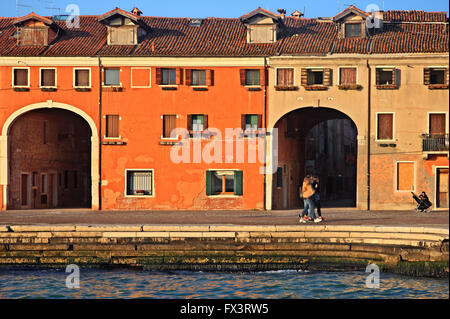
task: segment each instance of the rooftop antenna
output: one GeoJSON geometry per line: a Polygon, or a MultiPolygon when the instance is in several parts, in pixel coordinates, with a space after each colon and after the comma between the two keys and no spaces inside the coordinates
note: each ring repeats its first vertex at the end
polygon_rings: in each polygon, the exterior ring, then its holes
{"type": "Polygon", "coordinates": [[[30,5],[23,5],[19,3],[19,0],[16,0],[16,5],[17,17],[19,17],[19,7],[27,7],[31,9],[32,12],[32,6],[30,5]]]}

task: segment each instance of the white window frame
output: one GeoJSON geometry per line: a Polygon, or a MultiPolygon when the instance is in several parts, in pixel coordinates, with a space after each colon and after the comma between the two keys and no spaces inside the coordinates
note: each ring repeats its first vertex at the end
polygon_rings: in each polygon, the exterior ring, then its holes
{"type": "Polygon", "coordinates": [[[137,169],[127,168],[129,169],[125,169],[125,180],[124,187],[125,185],[124,193],[124,197],[127,198],[139,198],[143,199],[148,198],[154,198],[155,196],[155,178],[154,169],[137,169]],[[127,176],[129,171],[149,172],[151,171],[152,173],[152,182],[151,180],[152,186],[152,194],[150,195],[128,195],[127,193],[128,187],[128,180],[127,176]]]}
{"type": "Polygon", "coordinates": [[[151,76],[152,72],[152,68],[150,67],[132,67],[131,70],[131,88],[151,88],[151,81],[152,77],[151,76]],[[135,69],[144,70],[149,70],[149,86],[137,86],[133,85],[133,70],[137,70],[135,69]]]}
{"type": "MultiPolygon", "coordinates": [[[[329,68],[321,66],[322,67],[313,66],[309,66],[311,67],[305,67],[304,69],[308,70],[312,70],[314,73],[314,69],[316,71],[320,71],[324,74],[325,69],[328,69],[333,70],[333,68],[329,68]]],[[[322,83],[323,84],[312,84],[309,86],[324,86],[323,81],[324,83],[324,77],[322,83]]],[[[332,70],[331,75],[331,81],[333,84],[333,79],[332,77],[334,72],[332,70]]]]}
{"type": "Polygon", "coordinates": [[[275,70],[275,77],[274,82],[276,86],[281,85],[279,84],[278,83],[278,69],[293,69],[293,86],[297,86],[298,84],[296,77],[297,73],[297,68],[293,67],[276,67],[275,70]]]}
{"type": "MultiPolygon", "coordinates": [[[[103,119],[105,119],[105,133],[103,137],[106,140],[118,140],[122,139],[122,137],[120,133],[120,122],[119,125],[119,136],[117,137],[107,137],[106,134],[106,128],[107,124],[106,120],[107,115],[115,115],[116,114],[109,114],[105,115],[103,115],[103,119]]],[[[122,116],[119,115],[119,121],[122,121],[122,116]]]]}
{"type": "Polygon", "coordinates": [[[404,160],[406,161],[399,160],[401,161],[395,161],[394,174],[394,191],[397,193],[407,193],[414,192],[416,191],[417,179],[417,166],[415,161],[410,161],[404,160]],[[413,171],[414,174],[413,179],[413,189],[411,190],[398,190],[398,164],[400,163],[413,163],[414,166],[413,171]]]}
{"type": "Polygon", "coordinates": [[[13,67],[12,70],[12,87],[15,88],[30,88],[30,67],[13,67]],[[25,86],[19,85],[15,85],[15,78],[14,74],[16,69],[26,69],[28,72],[28,84],[25,86]]]}
{"type": "Polygon", "coordinates": [[[53,67],[42,67],[40,68],[39,69],[39,87],[42,88],[57,88],[57,68],[53,67]],[[42,83],[42,70],[55,70],[55,85],[53,86],[43,86],[42,83]]]}
{"type": "Polygon", "coordinates": [[[73,87],[76,88],[91,88],[92,86],[91,76],[92,76],[91,68],[81,68],[76,67],[78,68],[73,68],[73,87]],[[76,83],[76,71],[78,70],[88,70],[89,72],[89,85],[87,86],[77,86],[76,83]]]}
{"type": "Polygon", "coordinates": [[[113,66],[109,67],[110,66],[104,66],[102,69],[103,76],[102,81],[102,87],[113,88],[119,88],[123,87],[123,85],[121,81],[122,77],[122,68],[113,66]],[[104,81],[105,79],[105,73],[106,69],[119,69],[119,79],[120,83],[119,84],[111,85],[105,85],[104,81]]]}
{"type": "MultiPolygon", "coordinates": [[[[162,134],[161,136],[161,140],[174,141],[178,141],[179,137],[178,136],[174,138],[168,137],[168,138],[163,136],[162,134]]],[[[175,114],[163,114],[162,116],[161,114],[162,126],[164,126],[164,116],[167,115],[175,115],[177,120],[179,119],[179,115],[175,114]]]]}
{"type": "Polygon", "coordinates": [[[350,65],[348,66],[339,66],[338,68],[337,81],[338,85],[342,85],[340,81],[340,72],[341,68],[355,68],[356,70],[356,82],[355,84],[359,85],[359,70],[358,66],[350,65]]]}
{"type": "Polygon", "coordinates": [[[375,121],[376,121],[375,130],[375,141],[380,143],[384,143],[391,142],[391,143],[396,141],[396,116],[395,112],[376,112],[375,121]],[[392,135],[392,139],[387,139],[389,140],[383,139],[378,139],[378,115],[381,114],[391,114],[393,115],[392,120],[393,121],[392,126],[392,131],[393,129],[392,135]]]}

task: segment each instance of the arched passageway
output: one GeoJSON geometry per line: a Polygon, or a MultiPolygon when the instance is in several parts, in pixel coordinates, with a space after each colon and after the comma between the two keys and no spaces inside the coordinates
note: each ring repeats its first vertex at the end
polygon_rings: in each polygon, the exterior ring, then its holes
{"type": "Polygon", "coordinates": [[[273,175],[272,190],[272,209],[292,209],[302,207],[302,202],[299,196],[299,189],[304,176],[309,173],[318,176],[320,180],[320,193],[323,207],[356,207],[357,175],[357,129],[355,123],[345,114],[335,109],[306,107],[289,112],[279,119],[273,128],[278,129],[278,163],[277,172],[273,175]]]}
{"type": "Polygon", "coordinates": [[[67,110],[56,108],[38,108],[26,112],[16,117],[10,125],[8,132],[8,178],[7,209],[84,208],[92,208],[91,154],[91,143],[92,131],[88,122],[78,114],[67,110]]]}

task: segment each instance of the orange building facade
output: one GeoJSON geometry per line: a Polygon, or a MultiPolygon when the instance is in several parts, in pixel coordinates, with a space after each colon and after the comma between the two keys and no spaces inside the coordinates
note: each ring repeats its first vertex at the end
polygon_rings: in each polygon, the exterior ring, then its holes
{"type": "MultiPolygon", "coordinates": [[[[101,16],[82,16],[69,23],[60,17],[43,17],[33,13],[21,18],[0,18],[0,178],[2,210],[13,209],[86,208],[94,210],[258,210],[280,208],[298,207],[297,183],[305,173],[308,157],[294,165],[288,178],[282,172],[289,171],[283,161],[303,156],[306,140],[296,143],[288,133],[291,125],[307,126],[335,118],[317,115],[315,104],[332,104],[334,99],[324,95],[322,83],[319,92],[300,96],[292,87],[302,79],[299,71],[280,76],[279,69],[299,67],[294,56],[314,56],[316,66],[337,67],[343,61],[353,67],[368,57],[367,49],[373,50],[366,37],[344,39],[334,24],[344,22],[302,18],[299,14],[287,18],[284,11],[274,14],[260,8],[237,19],[208,18],[202,19],[145,17],[136,8],[130,13],[117,8],[101,16]],[[280,118],[297,108],[300,99],[315,101],[307,113],[300,113],[276,126],[273,118],[280,118]],[[267,127],[279,129],[281,155],[267,150],[277,146],[278,135],[267,127]],[[310,34],[306,28],[314,28],[320,36],[311,41],[302,37],[310,34]],[[284,192],[283,185],[292,185],[289,192],[284,192]],[[288,83],[279,88],[279,81],[288,83]],[[278,167],[277,158],[284,163],[278,167]]],[[[349,145],[358,156],[359,164],[351,167],[350,196],[356,207],[364,208],[369,195],[365,194],[367,167],[362,160],[366,151],[365,137],[374,133],[362,123],[368,118],[355,107],[347,105],[349,118],[358,122],[360,130],[349,145]]],[[[431,40],[429,55],[448,54],[448,32],[440,38],[431,40]]],[[[370,83],[363,82],[363,88],[345,95],[345,100],[354,100],[352,96],[366,96],[370,83]]],[[[448,96],[448,64],[445,73],[441,96],[448,96]]],[[[360,12],[351,6],[347,16],[351,25],[360,12]]],[[[448,149],[437,164],[448,170],[448,149]]],[[[448,114],[444,119],[444,133],[448,131],[448,114]]],[[[372,185],[383,182],[374,174],[372,185]]]]}

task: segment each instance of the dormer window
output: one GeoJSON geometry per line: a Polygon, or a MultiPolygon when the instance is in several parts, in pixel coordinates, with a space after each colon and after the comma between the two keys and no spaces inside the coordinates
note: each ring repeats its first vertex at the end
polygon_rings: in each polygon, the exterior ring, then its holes
{"type": "Polygon", "coordinates": [[[277,33],[279,28],[282,23],[282,18],[278,15],[260,8],[259,8],[241,17],[241,21],[246,25],[247,31],[247,43],[273,43],[277,41],[277,33]]]}
{"type": "Polygon", "coordinates": [[[340,38],[358,38],[365,37],[365,29],[366,21],[370,16],[369,14],[353,6],[349,7],[337,15],[333,17],[333,21],[335,22],[338,29],[340,38]]]}
{"type": "Polygon", "coordinates": [[[345,38],[348,38],[361,37],[361,23],[346,23],[345,26],[345,38]]]}
{"type": "Polygon", "coordinates": [[[29,15],[17,19],[14,24],[17,28],[17,40],[19,46],[47,46],[50,42],[49,38],[55,37],[58,26],[54,24],[52,20],[39,16],[34,13],[30,13],[29,15]]]}
{"type": "Polygon", "coordinates": [[[117,8],[109,12],[99,18],[99,22],[105,24],[107,28],[107,45],[134,45],[138,44],[140,38],[146,35],[147,28],[140,20],[140,15],[142,12],[132,9],[136,13],[129,13],[117,8]]]}

